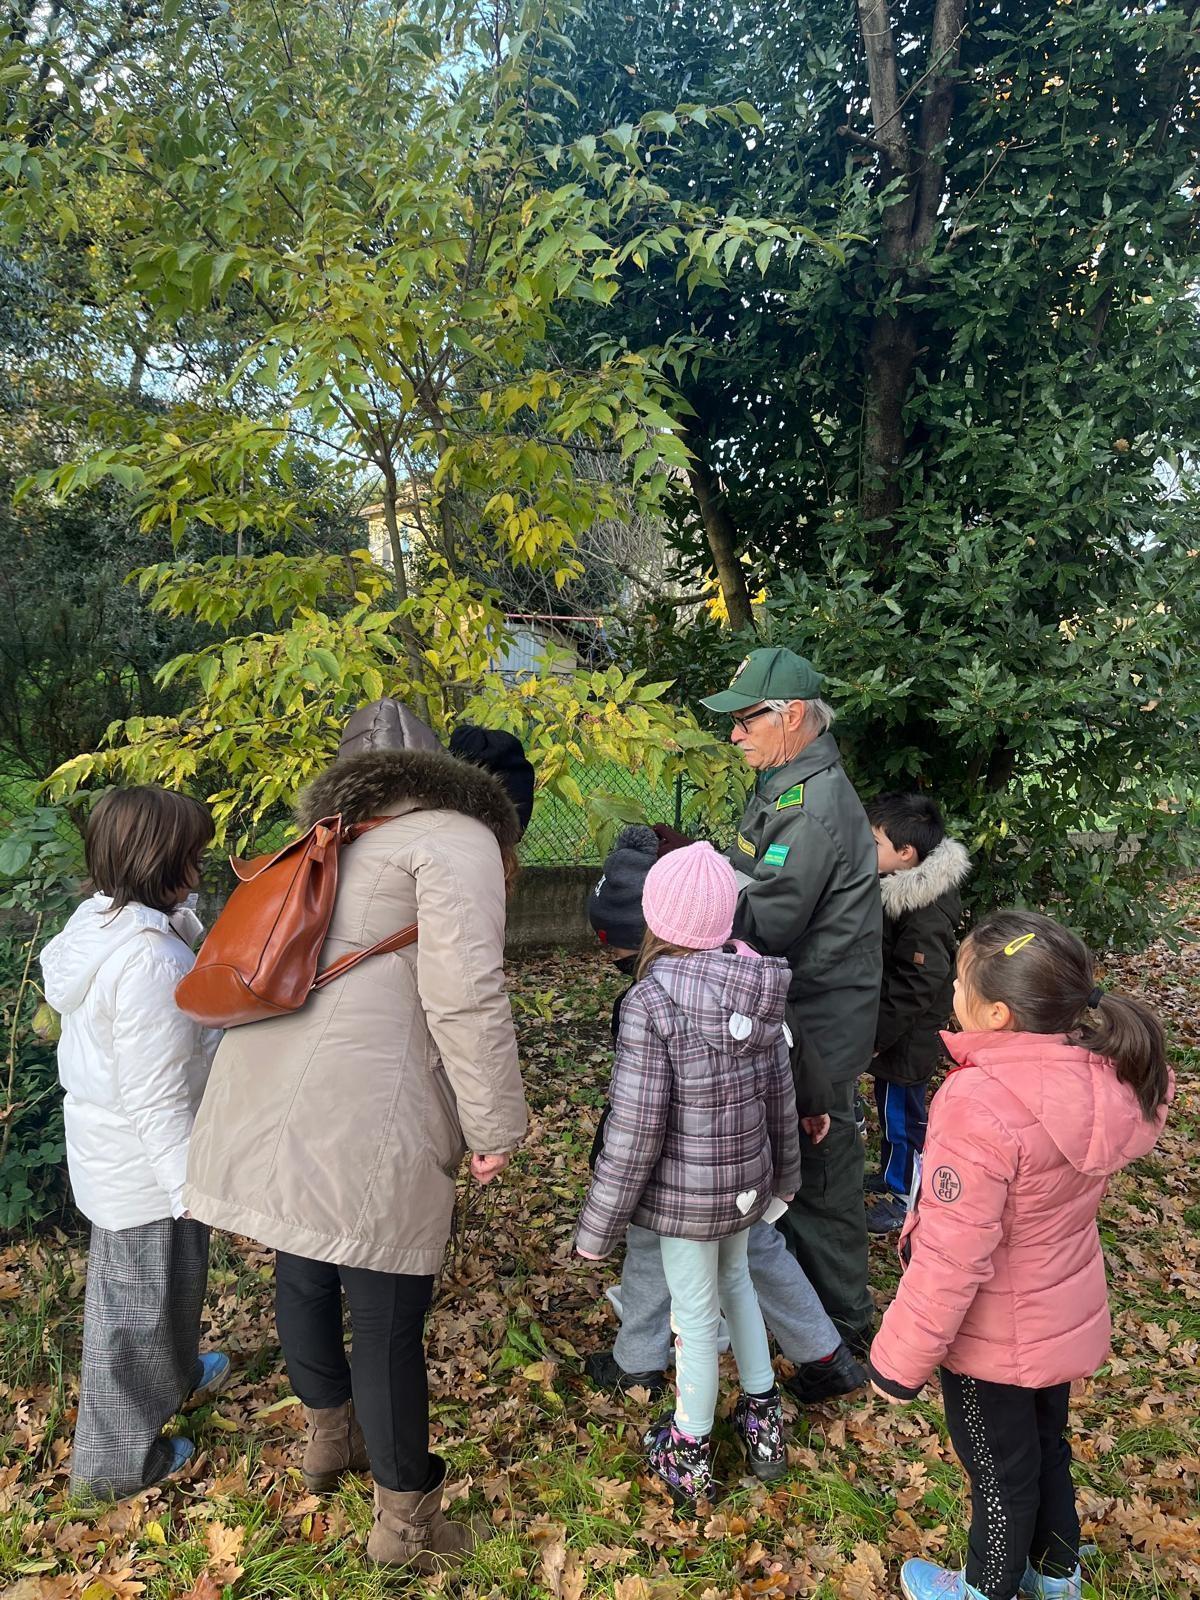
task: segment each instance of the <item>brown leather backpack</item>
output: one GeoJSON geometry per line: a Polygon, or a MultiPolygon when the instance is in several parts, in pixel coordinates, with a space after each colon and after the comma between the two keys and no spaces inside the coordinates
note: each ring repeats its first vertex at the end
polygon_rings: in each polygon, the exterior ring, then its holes
{"type": "Polygon", "coordinates": [[[384,817],[347,825],[339,815],[316,822],[305,834],[272,855],[230,863],[240,881],[205,939],[193,968],[176,987],[175,1001],[185,1014],[210,1027],[229,1028],[300,1010],[314,990],[319,990],[371,956],[397,951],[417,940],[417,925],[412,925],[366,949],[348,952],[318,974],[317,965],[335,906],[340,848],[394,818],[384,817]]]}

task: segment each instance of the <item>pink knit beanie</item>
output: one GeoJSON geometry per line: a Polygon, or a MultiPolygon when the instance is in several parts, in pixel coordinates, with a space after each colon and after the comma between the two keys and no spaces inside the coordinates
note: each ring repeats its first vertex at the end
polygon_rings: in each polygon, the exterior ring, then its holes
{"type": "Polygon", "coordinates": [[[644,883],[642,904],[645,921],[651,932],[669,943],[691,950],[708,950],[721,947],[731,936],[738,888],[732,866],[708,843],[700,842],[673,851],[661,858],[650,870],[644,883]]]}

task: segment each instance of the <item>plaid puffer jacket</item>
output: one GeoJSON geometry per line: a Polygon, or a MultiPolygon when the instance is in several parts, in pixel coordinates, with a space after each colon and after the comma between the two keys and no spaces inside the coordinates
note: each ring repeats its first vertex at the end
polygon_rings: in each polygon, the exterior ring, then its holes
{"type": "Polygon", "coordinates": [[[782,959],[759,957],[727,946],[722,950],[659,959],[623,1002],[605,1138],[577,1232],[576,1246],[594,1255],[608,1254],[632,1222],[662,1235],[714,1241],[747,1228],[761,1217],[773,1195],[792,1195],[800,1181],[799,1125],[783,1015],[790,970],[782,959]]]}

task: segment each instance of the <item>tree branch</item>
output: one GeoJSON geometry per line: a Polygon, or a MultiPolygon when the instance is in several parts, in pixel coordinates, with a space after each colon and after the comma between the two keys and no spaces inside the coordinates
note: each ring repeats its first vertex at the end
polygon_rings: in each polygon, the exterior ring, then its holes
{"type": "Polygon", "coordinates": [[[917,157],[912,242],[914,253],[923,254],[931,244],[941,204],[945,173],[945,145],[953,115],[961,42],[965,29],[965,0],[937,0],[931,33],[929,89],[922,102],[918,122],[917,157]]]}

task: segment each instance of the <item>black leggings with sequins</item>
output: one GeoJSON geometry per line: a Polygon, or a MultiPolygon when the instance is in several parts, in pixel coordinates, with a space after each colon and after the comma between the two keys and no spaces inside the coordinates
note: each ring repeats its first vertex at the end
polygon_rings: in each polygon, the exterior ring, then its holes
{"type": "Polygon", "coordinates": [[[970,1479],[973,1504],[965,1577],[987,1600],[1013,1600],[1028,1563],[1047,1576],[1071,1576],[1077,1565],[1080,1532],[1071,1473],[1071,1451],[1065,1435],[1070,1391],[1069,1383],[1034,1389],[977,1380],[942,1368],[941,1379],[947,1424],[952,1443],[970,1479]]]}

